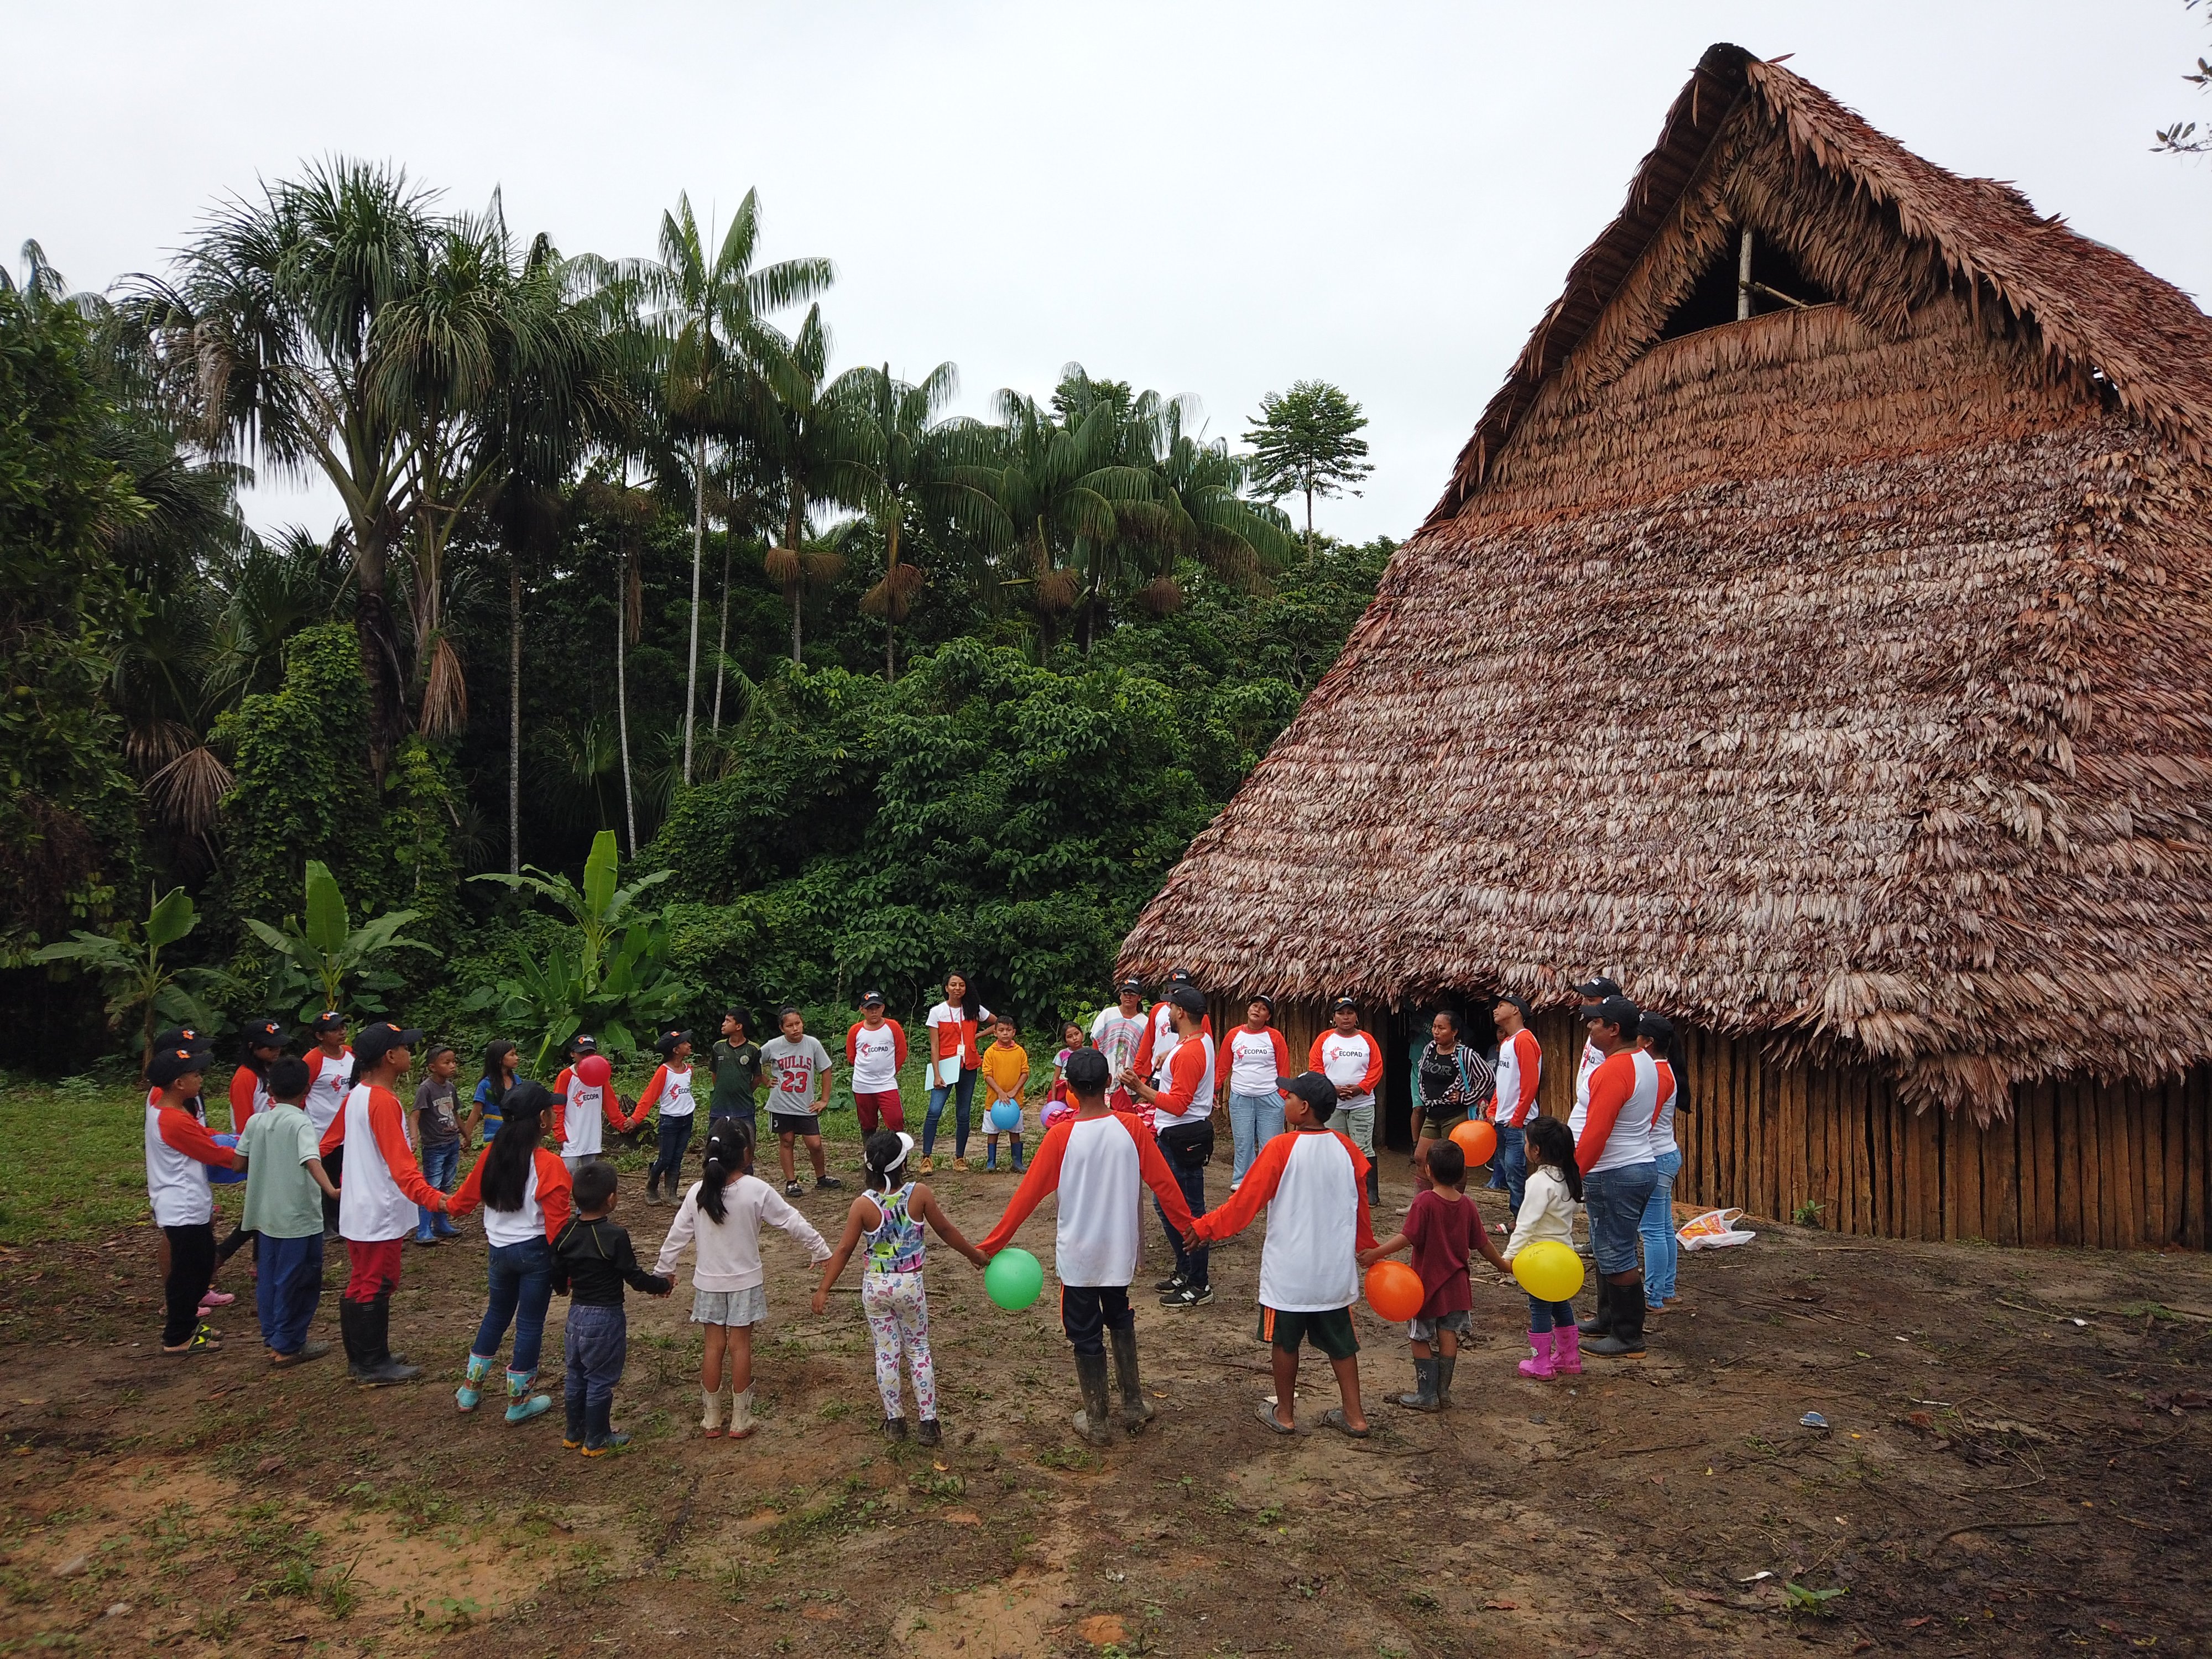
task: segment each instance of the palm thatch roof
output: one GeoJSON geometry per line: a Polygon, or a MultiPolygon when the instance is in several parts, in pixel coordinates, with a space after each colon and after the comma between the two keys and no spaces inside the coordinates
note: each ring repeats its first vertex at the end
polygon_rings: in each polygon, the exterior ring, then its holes
{"type": "Polygon", "coordinates": [[[2204,441],[2212,432],[2212,325],[2182,293],[1994,182],[1959,178],[1911,154],[1790,71],[1724,45],[1705,53],[1613,222],[1580,259],[1477,427],[1434,514],[1396,556],[1343,656],[1224,812],[1193,845],[1124,945],[1127,971],[1185,966],[1216,988],[1389,1000],[1509,989],[1563,1006],[1577,977],[1609,969],[1646,1004],[1718,1033],[1759,1035],[1785,1059],[1875,1062],[1915,1102],[2001,1113],[2014,1083],[2069,1073],[2152,1079],[2212,1059],[2212,1024],[2199,1010],[2212,966],[2212,559],[2204,441]],[[1779,248],[1828,302],[1676,334],[1680,307],[1746,228],[1779,248]]]}

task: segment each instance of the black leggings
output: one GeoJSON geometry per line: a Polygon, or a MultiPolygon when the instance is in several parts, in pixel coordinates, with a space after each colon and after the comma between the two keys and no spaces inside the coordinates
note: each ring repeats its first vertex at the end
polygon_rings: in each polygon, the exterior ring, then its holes
{"type": "Polygon", "coordinates": [[[164,1347],[179,1348],[191,1338],[198,1324],[200,1301],[212,1282],[216,1257],[216,1243],[211,1222],[162,1228],[169,1247],[169,1271],[165,1285],[166,1316],[162,1339],[164,1347]]]}

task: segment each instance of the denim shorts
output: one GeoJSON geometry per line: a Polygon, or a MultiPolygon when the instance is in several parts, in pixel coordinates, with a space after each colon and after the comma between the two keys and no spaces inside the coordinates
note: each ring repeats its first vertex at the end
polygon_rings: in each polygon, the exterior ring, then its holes
{"type": "Polygon", "coordinates": [[[1649,1161],[1589,1173],[1583,1176],[1584,1198],[1592,1250],[1599,1274],[1609,1276],[1635,1271],[1638,1266],[1638,1245],[1643,1214],[1658,1178],[1656,1163],[1649,1161]]]}
{"type": "Polygon", "coordinates": [[[1467,1336],[1471,1326],[1470,1312],[1467,1310],[1458,1310],[1442,1314],[1433,1318],[1417,1317],[1408,1322],[1408,1336],[1411,1340],[1418,1342],[1433,1342],[1441,1331],[1449,1331],[1462,1337],[1467,1336]]]}

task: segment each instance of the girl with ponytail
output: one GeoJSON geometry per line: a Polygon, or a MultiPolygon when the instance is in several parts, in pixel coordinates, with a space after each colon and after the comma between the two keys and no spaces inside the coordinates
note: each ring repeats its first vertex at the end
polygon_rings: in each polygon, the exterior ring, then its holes
{"type": "Polygon", "coordinates": [[[751,1174],[754,1146],[751,1127],[739,1118],[716,1120],[707,1141],[702,1176],[685,1194],[658,1257],[654,1273],[668,1278],[685,1248],[695,1247],[693,1322],[705,1327],[702,1382],[704,1437],[742,1438],[752,1433],[751,1328],[768,1311],[759,1244],[762,1226],[773,1224],[807,1247],[812,1261],[820,1264],[831,1252],[817,1231],[771,1187],[751,1174]]]}
{"type": "Polygon", "coordinates": [[[530,1393],[538,1368],[554,1270],[552,1241],[568,1218],[572,1206],[571,1176],[559,1153],[544,1144],[556,1105],[555,1097],[537,1083],[524,1081],[503,1089],[497,1129],[447,1206],[448,1217],[457,1219],[482,1202],[489,1252],[488,1307],[469,1353],[456,1402],[463,1412],[476,1410],[511,1322],[514,1343],[506,1374],[508,1424],[525,1423],[550,1408],[550,1395],[530,1393]]]}

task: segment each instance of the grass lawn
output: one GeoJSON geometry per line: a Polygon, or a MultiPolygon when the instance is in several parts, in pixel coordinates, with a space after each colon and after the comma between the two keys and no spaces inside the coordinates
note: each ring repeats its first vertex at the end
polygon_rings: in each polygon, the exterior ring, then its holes
{"type": "MultiPolygon", "coordinates": [[[[98,1238],[148,1218],[143,1148],[144,1121],[142,1094],[125,1084],[83,1077],[37,1084],[0,1076],[0,1246],[20,1247],[48,1241],[98,1238]]],[[[227,1127],[226,1109],[217,1106],[216,1114],[227,1127]]]]}

